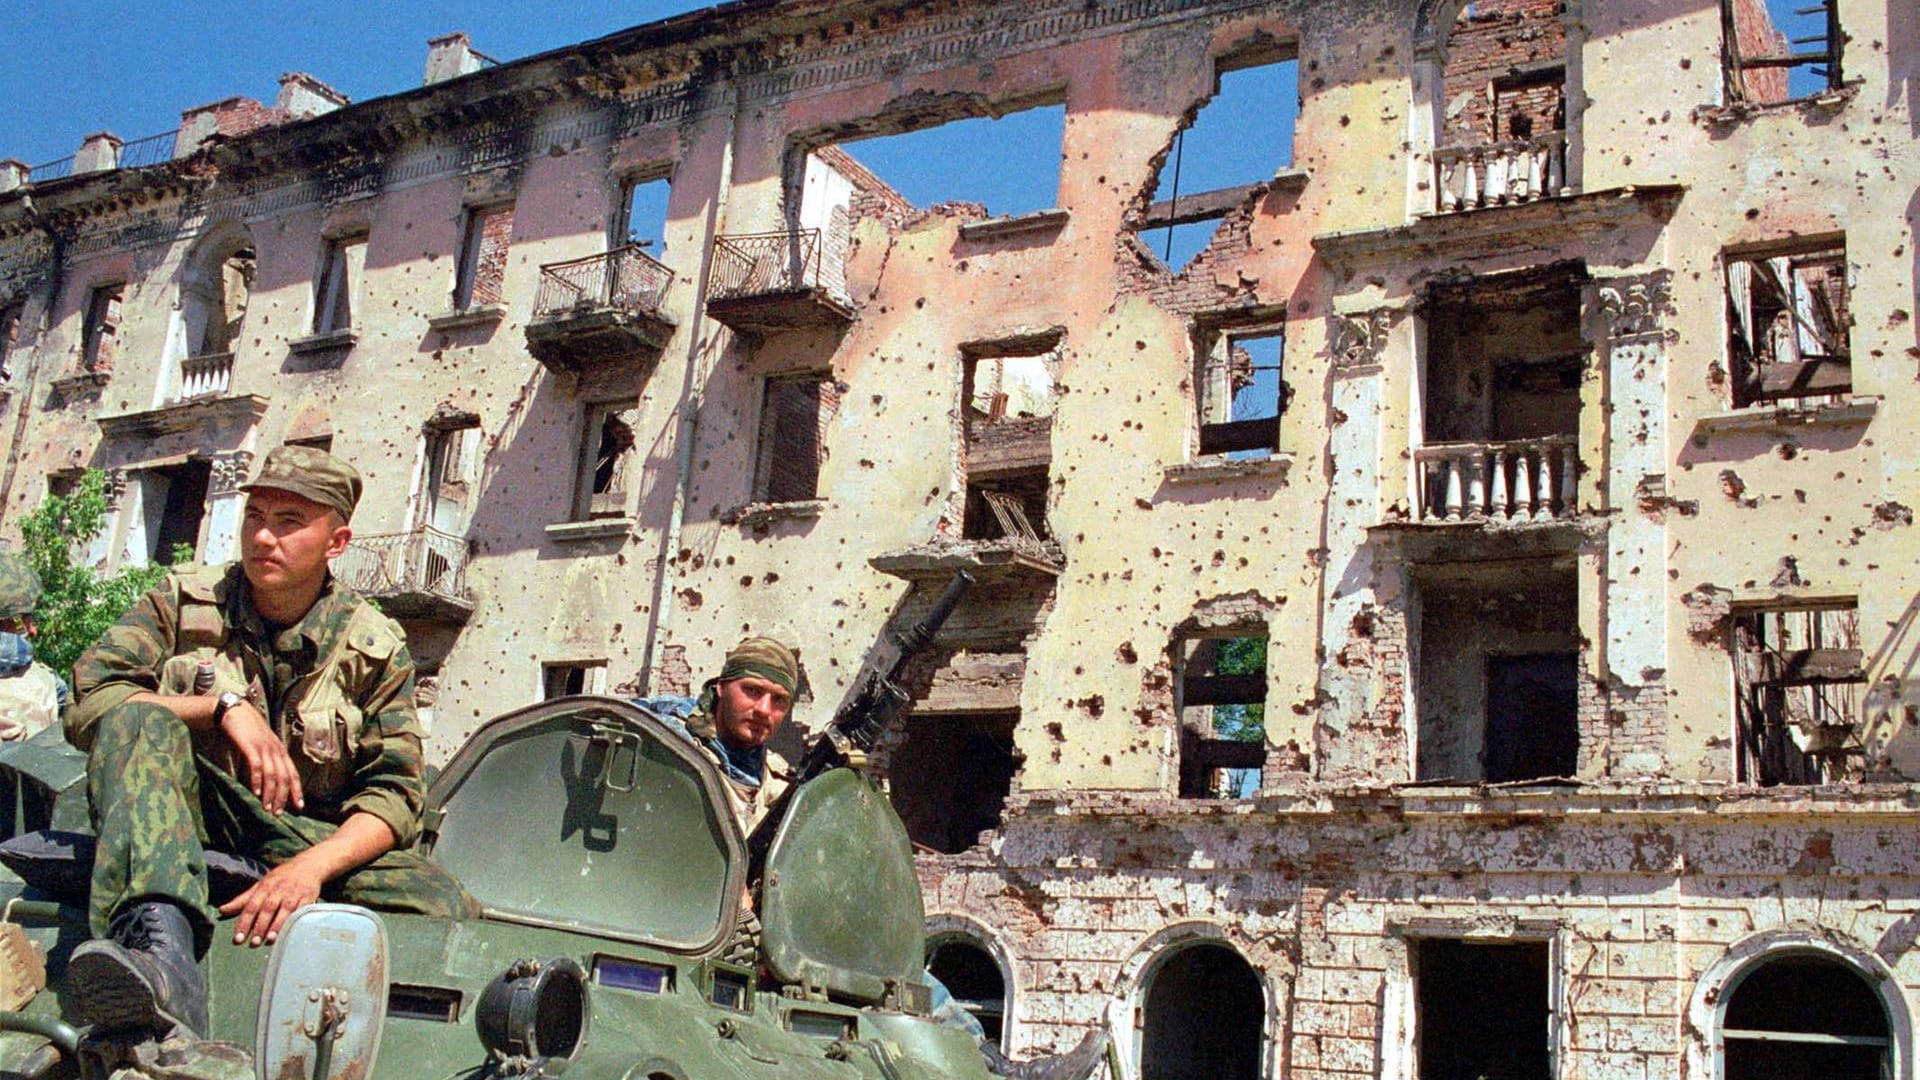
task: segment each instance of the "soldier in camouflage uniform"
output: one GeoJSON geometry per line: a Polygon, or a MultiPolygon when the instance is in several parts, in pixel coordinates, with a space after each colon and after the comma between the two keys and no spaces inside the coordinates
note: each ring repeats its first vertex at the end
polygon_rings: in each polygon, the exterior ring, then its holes
{"type": "Polygon", "coordinates": [[[317,449],[282,446],[270,452],[247,492],[239,566],[176,571],[140,602],[75,664],[79,701],[66,722],[68,739],[89,754],[88,781],[98,841],[89,912],[94,939],[75,950],[68,969],[85,1018],[103,1030],[206,1032],[205,987],[196,959],[208,948],[217,915],[236,916],[234,942],[271,943],[291,912],[320,898],[451,917],[472,913],[474,903],[448,874],[406,849],[417,838],[424,799],[422,736],[413,701],[414,669],[400,627],[330,577],[327,560],[343,551],[362,482],[350,465],[317,449]],[[259,882],[217,910],[210,907],[204,850],[208,847],[261,858],[271,868],[259,882]]]}
{"type": "Polygon", "coordinates": [[[36,630],[32,613],[42,594],[41,580],[26,559],[16,553],[0,554],[0,741],[24,740],[64,718],[70,697],[67,685],[52,669],[36,660],[31,640],[36,630]]]}

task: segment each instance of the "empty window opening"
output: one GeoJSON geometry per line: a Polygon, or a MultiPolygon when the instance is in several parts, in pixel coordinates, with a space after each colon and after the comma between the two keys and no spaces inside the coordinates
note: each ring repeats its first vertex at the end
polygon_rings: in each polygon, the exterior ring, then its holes
{"type": "Polygon", "coordinates": [[[255,274],[255,254],[250,244],[230,242],[189,270],[182,288],[182,313],[188,335],[187,346],[191,357],[216,356],[237,351],[255,274]]]}
{"type": "Polygon", "coordinates": [[[1722,1022],[1724,1080],[1879,1080],[1892,1074],[1890,1026],[1884,1005],[1872,987],[1851,966],[1819,954],[1788,954],[1762,963],[1732,987],[1722,1022]]]}
{"type": "Polygon", "coordinates": [[[1485,1080],[1531,1080],[1554,1075],[1550,950],[1549,942],[1491,943],[1452,939],[1422,939],[1411,942],[1416,987],[1418,1080],[1457,1080],[1464,1077],[1485,1080]]]}
{"type": "Polygon", "coordinates": [[[1571,652],[1488,656],[1485,749],[1485,779],[1491,783],[1573,776],[1577,770],[1578,736],[1578,655],[1571,652]]]}
{"type": "Polygon", "coordinates": [[[1418,594],[1416,686],[1418,723],[1416,779],[1424,781],[1515,782],[1570,776],[1577,773],[1580,719],[1576,575],[1571,560],[1530,559],[1499,563],[1457,563],[1420,568],[1417,578],[1418,594]]]}
{"type": "Polygon", "coordinates": [[[1582,380],[1590,350],[1581,333],[1581,271],[1558,270],[1516,281],[1482,280],[1433,292],[1427,305],[1422,444],[1417,453],[1417,511],[1421,520],[1531,521],[1574,516],[1582,380]]]}
{"type": "Polygon", "coordinates": [[[663,177],[654,179],[634,180],[624,185],[620,212],[610,246],[638,245],[656,259],[663,258],[666,250],[666,233],[670,180],[663,177]]]}
{"type": "Polygon", "coordinates": [[[313,292],[313,333],[328,334],[353,329],[353,314],[361,277],[367,266],[367,238],[363,236],[342,236],[328,241],[320,263],[320,278],[313,292]]]}
{"type": "Polygon", "coordinates": [[[9,304],[0,305],[0,381],[11,381],[13,373],[13,360],[22,325],[24,304],[18,302],[9,304]]]}
{"type": "Polygon", "coordinates": [[[1739,780],[1762,785],[1827,783],[1847,778],[1849,762],[1860,764],[1863,752],[1854,723],[1865,678],[1856,607],[1851,602],[1832,606],[1735,612],[1733,626],[1739,780]]]}
{"type": "Polygon", "coordinates": [[[466,214],[453,298],[454,310],[463,310],[503,303],[503,285],[513,228],[514,208],[508,205],[469,209],[466,214]]]}
{"type": "Polygon", "coordinates": [[[1190,798],[1250,798],[1259,792],[1265,756],[1264,704],[1267,696],[1267,636],[1260,635],[1186,639],[1177,644],[1180,662],[1179,707],[1181,734],[1180,763],[1180,796],[1190,798]]]}
{"type": "Polygon", "coordinates": [[[630,398],[616,401],[594,403],[587,406],[584,420],[574,514],[574,520],[625,517],[628,512],[628,494],[637,446],[638,400],[630,398]]]}
{"type": "Polygon", "coordinates": [[[1046,515],[1053,417],[1057,401],[1060,350],[1057,336],[1043,343],[968,347],[963,369],[966,498],[962,534],[967,539],[1006,540],[1018,545],[1037,545],[1049,537],[1046,515]]]}
{"type": "Polygon", "coordinates": [[[1007,990],[1005,974],[990,952],[966,937],[951,936],[930,940],[925,968],[945,986],[956,1002],[980,1023],[987,1042],[1000,1045],[1003,1040],[1007,990]]]}
{"type": "Polygon", "coordinates": [[[769,378],[765,382],[756,471],[756,501],[774,503],[805,501],[818,498],[821,468],[826,452],[827,428],[838,407],[840,389],[830,376],[821,372],[769,378]]]}
{"type": "Polygon", "coordinates": [[[1260,1075],[1266,997],[1258,974],[1235,950],[1222,944],[1202,943],[1183,947],[1159,965],[1147,982],[1140,1021],[1140,1067],[1142,1080],[1252,1080],[1260,1075]]]}
{"type": "Polygon", "coordinates": [[[1837,0],[1721,0],[1724,65],[1728,102],[1774,104],[1808,97],[1843,86],[1842,53],[1845,37],[1840,25],[1837,0]]]}
{"type": "Polygon", "coordinates": [[[1280,329],[1239,333],[1221,333],[1201,342],[1197,355],[1198,452],[1203,455],[1224,454],[1230,459],[1266,458],[1279,447],[1280,418],[1291,392],[1281,376],[1285,334],[1280,329]]]}
{"type": "Polygon", "coordinates": [[[82,365],[85,372],[104,374],[111,373],[115,364],[119,332],[122,316],[122,304],[126,287],[124,283],[112,283],[97,286],[90,292],[83,325],[82,346],[82,365]]]}
{"type": "Polygon", "coordinates": [[[1179,132],[1155,182],[1154,197],[1140,235],[1170,268],[1183,268],[1210,243],[1221,218],[1246,202],[1251,185],[1266,181],[1291,166],[1294,128],[1299,112],[1298,67],[1294,59],[1275,60],[1272,50],[1217,60],[1215,92],[1198,112],[1192,124],[1179,132]]]}
{"type": "Polygon", "coordinates": [[[585,661],[547,662],[542,667],[542,700],[574,695],[603,693],[605,688],[606,660],[583,660],[585,661]]]}
{"type": "Polygon", "coordinates": [[[1726,260],[1730,359],[1735,407],[1778,402],[1801,405],[1831,401],[1851,390],[1849,339],[1850,315],[1845,246],[1840,242],[1784,253],[1726,260]]]}
{"type": "Polygon", "coordinates": [[[1566,43],[1562,5],[1531,0],[1487,0],[1467,6],[1459,13],[1449,34],[1443,83],[1442,145],[1485,147],[1552,136],[1565,130],[1564,96],[1566,43]]]}
{"type": "Polygon", "coordinates": [[[957,203],[978,205],[980,215],[1016,215],[1057,207],[1065,111],[1064,103],[1017,108],[999,116],[903,118],[903,132],[839,143],[834,148],[853,162],[826,157],[836,176],[819,175],[820,190],[803,192],[802,203],[820,207],[802,227],[826,227],[831,206],[842,205],[850,218],[898,213],[901,208],[884,197],[891,195],[920,208],[957,203]]]}
{"type": "Polygon", "coordinates": [[[888,769],[890,797],[916,847],[943,853],[961,852],[979,842],[981,834],[998,826],[1019,760],[1015,753],[1013,732],[1018,721],[1018,713],[948,714],[915,714],[909,719],[905,738],[890,758],[888,769]]]}
{"type": "Polygon", "coordinates": [[[432,427],[427,432],[425,451],[424,504],[421,518],[426,526],[452,536],[464,535],[472,505],[480,447],[481,431],[477,417],[468,413],[432,427]]]}
{"type": "Polygon", "coordinates": [[[144,470],[139,475],[144,535],[143,561],[170,565],[192,560],[199,544],[211,473],[211,460],[192,459],[174,466],[144,470]]]}

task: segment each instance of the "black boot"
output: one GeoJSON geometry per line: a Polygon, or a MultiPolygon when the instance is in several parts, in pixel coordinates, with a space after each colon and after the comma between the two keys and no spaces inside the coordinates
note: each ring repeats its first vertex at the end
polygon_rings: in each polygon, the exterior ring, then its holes
{"type": "Polygon", "coordinates": [[[1105,1029],[1096,1029],[1088,1032],[1074,1049],[1064,1054],[1045,1056],[1022,1062],[1015,1062],[1008,1058],[990,1041],[981,1043],[981,1052],[989,1071],[995,1075],[1015,1080],[1085,1080],[1102,1060],[1106,1050],[1108,1039],[1105,1029]]]}
{"type": "Polygon", "coordinates": [[[171,902],[146,901],[124,905],[113,917],[107,938],[88,941],[74,950],[67,966],[69,985],[74,990],[82,1017],[100,1031],[146,1031],[163,1038],[178,1036],[204,1037],[208,1026],[207,987],[196,957],[194,929],[184,910],[171,902]]]}

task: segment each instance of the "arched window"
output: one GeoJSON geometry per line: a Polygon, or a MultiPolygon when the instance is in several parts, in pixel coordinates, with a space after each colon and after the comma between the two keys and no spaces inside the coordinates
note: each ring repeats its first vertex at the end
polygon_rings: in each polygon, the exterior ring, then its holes
{"type": "Polygon", "coordinates": [[[1749,969],[1730,986],[1721,1025],[1724,1080],[1881,1080],[1892,1075],[1892,1035],[1888,1016],[1879,994],[1852,966],[1833,956],[1815,952],[1783,951],[1749,969]]]}
{"type": "Polygon", "coordinates": [[[1266,1000],[1258,974],[1233,948],[1219,942],[1203,941],[1179,948],[1159,963],[1146,979],[1140,1017],[1140,1076],[1144,1080],[1252,1080],[1260,1074],[1266,1000]]]}
{"type": "Polygon", "coordinates": [[[987,1040],[1002,1046],[1007,1008],[1007,980],[999,964],[990,952],[972,939],[964,936],[953,935],[929,940],[927,956],[927,970],[944,984],[954,999],[980,1022],[987,1040]]]}
{"type": "Polygon", "coordinates": [[[202,240],[186,264],[182,278],[181,310],[187,357],[200,357],[232,353],[238,345],[240,331],[249,301],[254,276],[255,252],[245,229],[235,227],[214,232],[202,240]]]}

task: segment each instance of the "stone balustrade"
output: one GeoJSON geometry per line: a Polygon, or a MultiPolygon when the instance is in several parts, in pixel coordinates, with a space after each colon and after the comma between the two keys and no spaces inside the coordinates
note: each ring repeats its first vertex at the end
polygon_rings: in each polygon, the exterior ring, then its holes
{"type": "Polygon", "coordinates": [[[1575,436],[1556,437],[1498,442],[1462,442],[1433,444],[1416,449],[1418,519],[1424,523],[1474,521],[1509,523],[1571,519],[1577,513],[1574,483],[1578,464],[1575,436]]]}
{"type": "Polygon", "coordinates": [[[1431,185],[1434,198],[1433,209],[1443,213],[1534,201],[1573,193],[1566,177],[1566,132],[1552,131],[1529,138],[1489,144],[1445,147],[1433,151],[1431,185]]]}
{"type": "Polygon", "coordinates": [[[186,401],[198,398],[225,395],[230,389],[235,356],[230,352],[184,358],[180,363],[180,383],[177,400],[186,401]]]}

